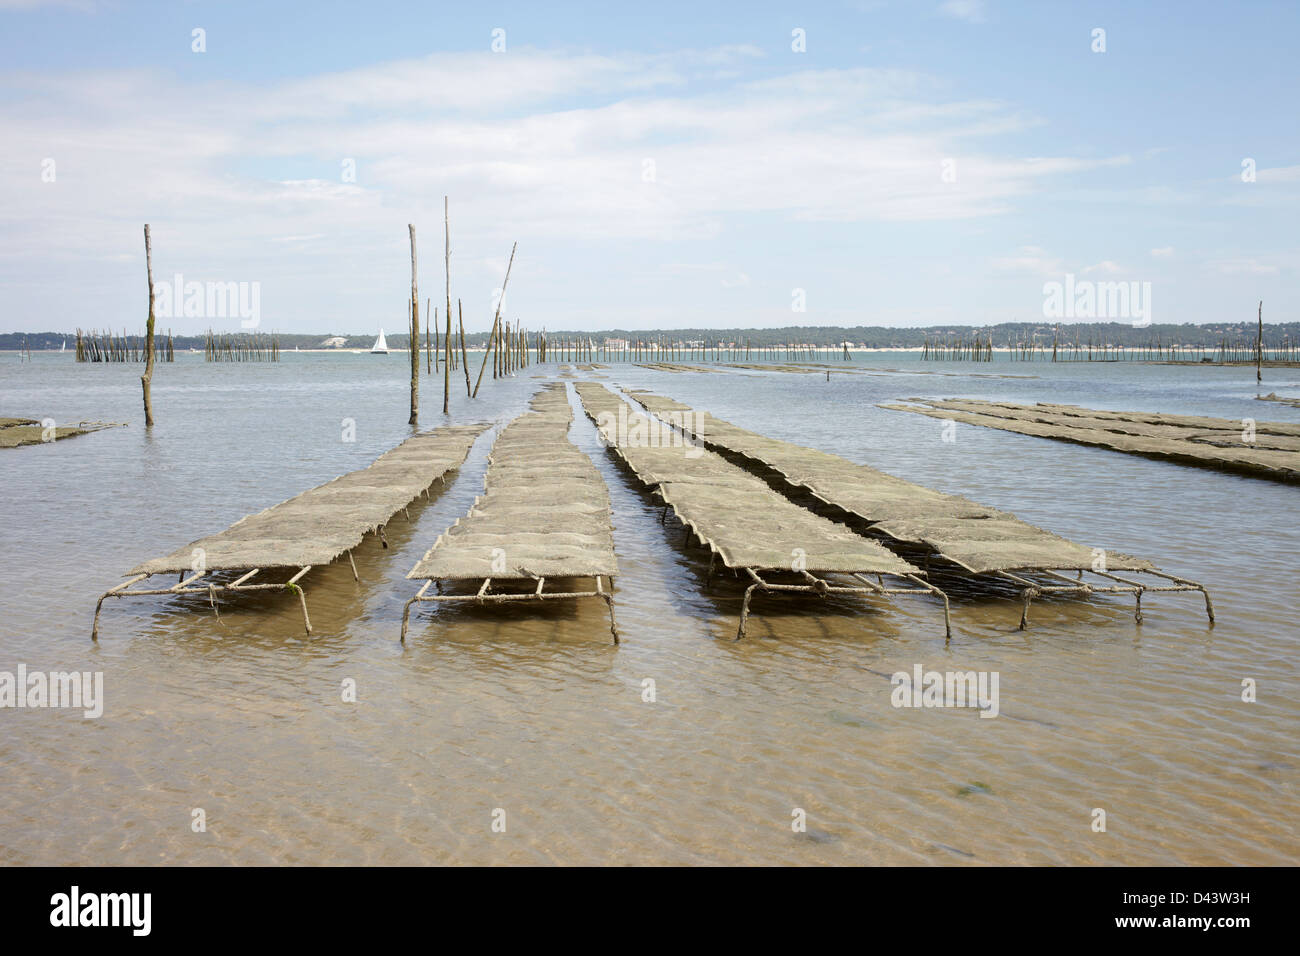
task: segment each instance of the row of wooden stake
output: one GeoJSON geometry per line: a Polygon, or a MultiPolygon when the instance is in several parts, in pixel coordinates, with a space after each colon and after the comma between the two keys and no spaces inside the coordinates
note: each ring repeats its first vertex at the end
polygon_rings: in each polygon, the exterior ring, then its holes
{"type": "MultiPolygon", "coordinates": [[[[457,298],[458,351],[453,342],[450,287],[450,239],[448,201],[444,196],[445,249],[444,254],[446,286],[445,325],[440,346],[438,341],[437,308],[433,310],[425,330],[426,374],[432,375],[440,363],[444,374],[443,414],[450,413],[451,371],[456,368],[463,369],[468,398],[477,397],[489,356],[493,357],[493,379],[508,375],[529,363],[526,332],[501,320],[501,311],[517,245],[513,246],[489,338],[477,381],[472,386],[466,345],[462,302],[457,298]],[[433,327],[434,341],[430,343],[429,328],[433,327]],[[434,352],[441,352],[440,360],[434,360],[434,352]]],[[[416,425],[419,417],[420,325],[416,231],[414,224],[408,224],[411,252],[411,291],[408,306],[408,347],[411,363],[409,424],[416,425]]],[[[430,301],[426,299],[426,317],[430,301]]]]}
{"type": "MultiPolygon", "coordinates": [[[[107,363],[116,362],[142,362],[147,360],[145,353],[147,345],[144,336],[130,335],[125,331],[119,336],[111,331],[101,332],[94,330],[84,331],[80,328],[76,329],[75,362],[107,363]]],[[[174,347],[170,330],[165,339],[155,342],[158,360],[174,362],[174,347]]]]}

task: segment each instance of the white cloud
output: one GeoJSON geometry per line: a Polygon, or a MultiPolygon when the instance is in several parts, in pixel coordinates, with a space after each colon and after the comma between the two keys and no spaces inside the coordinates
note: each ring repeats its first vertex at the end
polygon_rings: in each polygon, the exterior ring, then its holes
{"type": "Polygon", "coordinates": [[[263,279],[264,308],[296,302],[306,274],[356,290],[376,285],[364,262],[400,262],[406,222],[442,224],[442,196],[452,196],[453,255],[467,281],[494,289],[502,271],[488,265],[516,239],[532,253],[516,270],[545,269],[544,250],[559,242],[706,239],[757,221],[907,222],[969,220],[1006,213],[1052,178],[1120,162],[1124,158],[1018,157],[996,147],[997,137],[1035,122],[1002,103],[945,97],[927,76],[899,70],[813,70],[747,82],[710,82],[697,94],[688,82],[697,72],[755,60],[758,50],[733,47],[658,55],[569,55],[534,51],[441,55],[286,81],[254,90],[231,84],[193,84],[144,70],[0,76],[0,122],[6,137],[0,171],[0,312],[20,284],[42,307],[61,308],[54,290],[80,263],[127,251],[139,257],[141,223],[152,223],[156,266],[208,278],[263,279]],[[57,160],[56,182],[40,181],[43,157],[57,160]],[[941,162],[956,158],[957,182],[943,182],[941,162]],[[355,159],[356,182],[341,181],[342,160],[355,159]],[[653,160],[653,182],[644,177],[646,159],[653,160]]]}
{"type": "Polygon", "coordinates": [[[1085,275],[1096,272],[1107,274],[1116,274],[1125,271],[1120,265],[1110,260],[1105,260],[1096,264],[1085,267],[1083,271],[1085,275]]]}
{"type": "Polygon", "coordinates": [[[17,217],[61,202],[132,220],[161,205],[198,219],[260,209],[269,219],[308,214],[307,203],[325,212],[437,207],[444,192],[469,198],[509,232],[523,225],[557,235],[659,237],[715,234],[726,214],[765,212],[803,220],[946,220],[997,214],[1044,176],[1074,172],[1108,162],[1065,158],[1018,159],[974,151],[960,140],[992,124],[1019,125],[991,103],[922,102],[923,78],[896,71],[850,70],[797,73],[702,96],[646,94],[658,87],[677,88],[682,63],[669,57],[565,57],[520,52],[507,57],[463,54],[441,62],[411,61],[292,82],[252,98],[243,90],[191,90],[144,73],[83,77],[79,89],[63,82],[43,96],[35,118],[23,104],[0,112],[10,133],[8,173],[16,184],[35,181],[14,157],[51,155],[59,161],[60,180],[36,196],[25,186],[0,186],[17,217]],[[274,168],[291,158],[333,175],[347,156],[357,160],[356,185],[315,178],[278,180],[229,169],[274,168]],[[571,95],[604,88],[605,104],[554,111],[499,110],[507,103],[571,95]],[[939,163],[952,155],[958,159],[958,188],[941,181],[939,163]],[[643,160],[655,161],[656,182],[642,182],[643,160]],[[205,118],[176,127],[176,115],[205,118]],[[152,102],[147,115],[132,104],[152,102]]]}
{"type": "Polygon", "coordinates": [[[358,117],[364,120],[383,117],[413,118],[449,113],[474,114],[489,110],[514,111],[559,97],[580,94],[618,95],[684,86],[698,66],[715,67],[752,58],[761,52],[749,47],[733,46],[704,51],[685,51],[675,54],[610,56],[586,53],[573,55],[519,48],[505,55],[486,53],[437,53],[425,57],[393,61],[290,81],[266,96],[251,90],[240,106],[262,121],[358,117]]]}
{"type": "Polygon", "coordinates": [[[1174,254],[1174,248],[1171,246],[1164,247],[1152,248],[1150,251],[1150,255],[1156,258],[1172,258],[1174,254]]]}
{"type": "Polygon", "coordinates": [[[1264,184],[1296,182],[1300,181],[1300,164],[1284,167],[1276,167],[1257,170],[1257,181],[1264,184]]]}
{"type": "Polygon", "coordinates": [[[1267,263],[1251,257],[1242,257],[1210,261],[1207,265],[1213,270],[1225,275],[1254,275],[1259,276],[1270,275],[1277,275],[1280,271],[1277,265],[1267,263]]]}
{"type": "Polygon", "coordinates": [[[1218,200],[1222,205],[1276,209],[1284,206],[1293,207],[1300,204],[1300,191],[1294,187],[1300,183],[1300,165],[1281,167],[1257,168],[1255,182],[1243,182],[1240,172],[1218,180],[1220,184],[1227,183],[1227,189],[1219,194],[1218,200]]]}
{"type": "Polygon", "coordinates": [[[974,23],[984,22],[985,16],[985,6],[982,0],[946,0],[939,7],[940,14],[952,18],[974,23]]]}
{"type": "Polygon", "coordinates": [[[25,10],[46,7],[66,7],[88,12],[101,5],[97,0],[0,0],[0,10],[25,10]]]}
{"type": "Polygon", "coordinates": [[[993,258],[990,265],[995,271],[1003,273],[1041,275],[1060,274],[1064,271],[1063,260],[1058,257],[1052,257],[1043,249],[1033,246],[1025,246],[1017,250],[1017,254],[1013,256],[993,258]]]}

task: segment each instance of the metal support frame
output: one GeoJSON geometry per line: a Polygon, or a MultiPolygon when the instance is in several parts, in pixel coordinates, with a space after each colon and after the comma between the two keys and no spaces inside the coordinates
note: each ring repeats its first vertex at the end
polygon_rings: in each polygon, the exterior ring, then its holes
{"type": "MultiPolygon", "coordinates": [[[[261,568],[253,568],[229,584],[209,584],[201,587],[187,587],[208,572],[197,572],[186,579],[182,570],[177,585],[166,589],[127,590],[130,585],[152,576],[151,574],[139,574],[111,588],[98,598],[92,628],[92,641],[98,641],[98,620],[104,600],[110,597],[204,593],[208,595],[212,608],[219,620],[215,593],[222,590],[240,592],[283,589],[294,591],[298,595],[302,609],[306,633],[310,635],[312,630],[305,599],[305,593],[298,582],[313,566],[305,565],[290,580],[282,584],[264,584],[248,585],[244,583],[259,572],[261,568]]],[[[383,549],[387,549],[389,545],[384,534],[384,523],[380,523],[370,532],[376,535],[383,549]]],[[[351,547],[346,552],[354,579],[360,581],[351,547]]],[[[444,491],[447,483],[447,470],[434,479],[441,483],[444,491]]],[[[421,493],[428,499],[433,483],[432,479],[421,493]]],[[[410,521],[409,503],[401,509],[410,521]]],[[[239,571],[243,568],[221,568],[208,570],[226,570],[239,571]]]]}
{"type": "MultiPolygon", "coordinates": [[[[950,640],[952,635],[949,599],[943,591],[915,575],[883,572],[891,577],[903,578],[919,586],[918,588],[898,588],[885,586],[881,572],[874,572],[878,582],[873,583],[862,572],[844,572],[866,585],[862,587],[837,585],[806,571],[797,572],[811,583],[803,585],[779,584],[762,579],[761,574],[788,570],[781,568],[730,568],[738,572],[744,570],[754,582],[744,592],[738,630],[735,641],[744,637],[752,597],[755,590],[812,593],[825,597],[829,594],[888,595],[932,595],[943,599],[944,607],[946,640],[950,640]]],[[[694,526],[680,516],[659,487],[653,487],[650,493],[664,503],[664,516],[670,508],[684,527],[683,548],[688,543],[693,532],[710,550],[710,560],[704,586],[706,592],[711,590],[717,560],[721,555],[719,549],[694,526]]]]}
{"type": "MultiPolygon", "coordinates": [[[[302,567],[286,582],[250,584],[245,583],[262,569],[256,568],[247,571],[234,581],[224,584],[208,582],[200,586],[190,586],[209,572],[201,571],[179,581],[170,588],[158,589],[151,588],[131,590],[129,586],[152,576],[147,573],[137,575],[103,593],[97,602],[93,621],[91,639],[98,642],[98,622],[104,599],[154,595],[207,594],[214,613],[219,616],[216,598],[218,592],[225,591],[240,593],[271,590],[289,590],[297,594],[301,605],[306,633],[310,635],[312,631],[304,590],[297,582],[313,568],[310,564],[302,567]]],[[[244,570],[240,569],[214,569],[219,570],[244,570]]]]}
{"type": "Polygon", "coordinates": [[[1019,587],[1022,604],[1019,629],[1027,629],[1029,608],[1033,599],[1044,594],[1133,594],[1135,599],[1135,623],[1142,624],[1142,597],[1145,592],[1200,592],[1204,599],[1207,616],[1211,625],[1215,622],[1214,607],[1208,591],[1201,584],[1153,569],[1139,569],[1124,572],[1130,574],[1148,574],[1174,583],[1170,585],[1149,584],[1120,577],[1110,572],[1087,569],[1067,569],[1078,571],[1078,577],[1074,580],[1052,569],[1028,569],[1021,574],[1041,574],[1063,583],[1055,584],[1032,580],[1007,570],[991,571],[984,574],[1008,581],[1019,587]],[[1094,584],[1083,579],[1084,571],[1117,583],[1113,584],[1094,584]]]}
{"type": "Polygon", "coordinates": [[[421,602],[473,603],[478,604],[518,601],[540,601],[591,597],[602,598],[607,605],[610,617],[610,628],[614,644],[620,644],[620,637],[617,628],[612,594],[613,578],[607,575],[594,575],[595,591],[557,592],[544,592],[545,576],[531,575],[536,581],[535,590],[527,593],[489,593],[493,578],[484,578],[477,592],[471,595],[427,594],[429,586],[436,583],[441,592],[441,579],[428,579],[414,596],[406,602],[403,611],[400,642],[405,643],[408,630],[410,614],[415,604],[421,602]],[[602,583],[602,577],[608,578],[611,591],[606,591],[602,583]]]}
{"type": "Polygon", "coordinates": [[[851,577],[862,582],[864,588],[834,584],[824,578],[806,571],[798,572],[810,583],[801,585],[776,583],[765,580],[761,573],[779,569],[765,569],[743,568],[753,582],[744,592],[738,629],[735,640],[741,640],[745,635],[751,600],[755,590],[781,592],[815,593],[824,598],[831,594],[886,595],[924,595],[937,596],[943,600],[945,621],[946,641],[952,638],[949,600],[944,592],[913,574],[889,574],[890,578],[899,577],[918,585],[915,589],[885,586],[882,574],[876,574],[878,583],[873,583],[864,573],[849,573],[851,577]]]}
{"type": "MultiPolygon", "coordinates": [[[[1033,599],[1045,593],[1070,593],[1084,595],[1095,593],[1126,593],[1135,595],[1135,622],[1142,623],[1141,599],[1145,592],[1168,592],[1199,591],[1204,598],[1207,616],[1212,626],[1215,621],[1213,604],[1207,589],[1201,584],[1153,569],[1141,569],[1125,573],[1148,574],[1173,582],[1173,585],[1151,585],[1125,579],[1104,571],[1069,568],[1078,571],[1078,580],[1072,580],[1059,573],[1059,569],[1022,569],[1024,573],[1042,574],[1066,583],[1054,584],[1032,581],[1007,571],[977,572],[949,556],[936,552],[934,556],[950,561],[972,576],[992,575],[1010,581],[1021,588],[1022,609],[1019,626],[1023,631],[1028,625],[1028,610],[1033,599]],[[1118,585],[1092,585],[1082,581],[1084,570],[1116,582],[1118,585]]],[[[669,422],[670,427],[725,457],[738,457],[776,474],[789,487],[809,496],[828,508],[844,512],[865,523],[870,537],[878,536],[869,529],[877,522],[824,497],[807,484],[786,474],[763,460],[701,437],[695,430],[669,422]]],[[[667,421],[629,391],[629,396],[652,416],[667,421]]],[[[743,635],[745,614],[750,593],[757,585],[750,585],[742,613],[740,634],[743,635]]],[[[929,572],[931,554],[925,554],[925,573],[929,572]]],[[[886,536],[903,544],[913,543],[887,534],[886,536]]],[[[661,518],[661,524],[668,513],[666,507],[661,518]]],[[[774,585],[766,585],[764,589],[775,589],[774,585]]],[[[944,595],[946,616],[948,601],[944,595]]]]}
{"type": "MultiPolygon", "coordinates": [[[[902,577],[916,584],[920,588],[892,588],[884,585],[881,575],[877,574],[878,583],[873,583],[860,574],[851,575],[864,583],[866,587],[850,587],[832,584],[805,571],[801,573],[814,583],[803,585],[778,584],[764,580],[758,572],[782,571],[786,569],[763,569],[743,568],[754,581],[744,592],[736,640],[743,638],[754,590],[817,593],[823,597],[834,593],[892,595],[929,595],[941,597],[944,604],[946,641],[951,639],[951,623],[949,599],[944,592],[913,574],[890,574],[891,577],[902,577]]],[[[617,445],[607,445],[606,450],[613,452],[617,460],[656,498],[662,501],[661,524],[665,524],[670,508],[683,526],[683,537],[681,547],[686,548],[693,532],[711,551],[709,568],[705,583],[706,591],[710,588],[719,551],[713,543],[682,517],[664,495],[661,487],[645,479],[633,468],[617,445]]],[[[594,423],[598,419],[583,402],[582,408],[594,423]]],[[[708,448],[709,442],[701,442],[708,448]]]]}

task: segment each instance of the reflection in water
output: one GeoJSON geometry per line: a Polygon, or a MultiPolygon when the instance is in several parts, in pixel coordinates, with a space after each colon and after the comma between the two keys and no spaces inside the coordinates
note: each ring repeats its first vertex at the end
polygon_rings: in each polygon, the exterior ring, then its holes
{"type": "MultiPolygon", "coordinates": [[[[876,401],[955,396],[1258,417],[1252,383],[1238,370],[1035,363],[1033,380],[932,374],[908,357],[888,356],[886,375],[674,374],[614,365],[610,385],[650,387],[749,428],[835,452],[942,490],[966,495],[1082,542],[1137,554],[1210,587],[1220,614],[1211,630],[1196,599],[1154,596],[1136,627],[1130,601],[1039,599],[1024,633],[1013,596],[948,580],[955,635],[947,645],[934,601],[759,596],[746,641],[732,642],[743,586],[723,575],[706,591],[707,560],[601,448],[580,412],[570,433],[610,486],[620,567],[615,594],[623,645],[611,646],[601,602],[422,609],[404,650],[397,640],[403,603],[419,586],[404,575],[481,490],[490,430],[447,484],[386,527],[389,550],[370,537],[355,553],[360,583],[344,560],[304,578],[315,634],[304,636],[297,603],[275,594],[223,599],[218,622],[203,599],[136,599],[105,605],[100,646],[88,641],[93,600],[127,568],[371,460],[407,436],[402,358],[285,354],[281,363],[211,366],[185,354],[155,377],[156,429],[140,428],[136,370],[40,355],[30,364],[0,358],[5,414],[133,421],[132,426],[2,455],[9,514],[0,544],[3,669],[103,670],[107,712],[97,721],[66,710],[1,710],[0,863],[229,863],[1295,863],[1297,683],[1290,598],[1300,545],[1291,487],[971,427],[942,443],[940,422],[879,410],[876,401]],[[891,707],[889,674],[923,668],[998,672],[1002,712],[990,721],[972,711],[891,707]],[[1092,809],[1107,809],[1108,833],[1092,832],[1092,809]],[[1258,681],[1258,703],[1240,700],[1244,678],[1258,681]],[[194,807],[206,810],[207,833],[190,832],[194,807]],[[807,811],[807,832],[791,832],[792,809],[807,811]],[[507,833],[491,832],[494,809],[506,810],[507,833]],[[356,420],[356,442],[342,441],[342,419],[356,420]],[[342,700],[347,680],[356,682],[356,704],[342,700]]],[[[520,415],[537,383],[528,372],[453,403],[453,422],[520,415]]],[[[434,395],[422,410],[427,427],[443,421],[434,395]]]]}

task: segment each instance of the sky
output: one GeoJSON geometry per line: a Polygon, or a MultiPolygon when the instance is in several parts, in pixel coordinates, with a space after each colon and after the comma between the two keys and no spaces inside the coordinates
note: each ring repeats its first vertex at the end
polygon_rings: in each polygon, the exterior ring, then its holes
{"type": "MultiPolygon", "coordinates": [[[[462,300],[467,329],[488,329],[513,243],[518,243],[504,313],[532,329],[971,325],[1044,320],[1047,283],[1135,283],[1154,323],[1251,321],[1263,299],[1265,321],[1299,321],[1300,203],[1300,3],[1014,3],[995,0],[868,0],[816,3],[289,3],[0,0],[0,331],[142,330],[148,306],[142,224],[150,223],[155,283],[239,284],[264,330],[352,334],[404,329],[411,285],[408,224],[416,225],[420,298],[444,302],[444,195],[450,203],[452,298],[462,300]]],[[[205,299],[189,316],[176,307],[159,324],[179,334],[242,326],[205,299]]]]}

